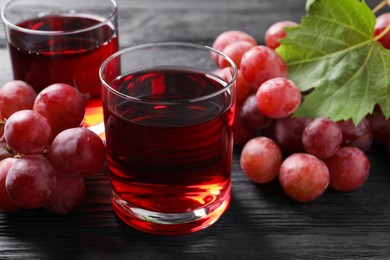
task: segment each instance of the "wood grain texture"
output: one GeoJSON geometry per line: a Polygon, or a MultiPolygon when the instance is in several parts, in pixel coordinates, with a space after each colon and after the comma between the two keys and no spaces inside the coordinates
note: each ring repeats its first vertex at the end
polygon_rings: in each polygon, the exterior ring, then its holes
{"type": "MultiPolygon", "coordinates": [[[[8,214],[0,213],[0,259],[390,259],[390,162],[385,149],[375,146],[370,150],[371,172],[368,181],[360,190],[348,193],[327,192],[314,202],[303,204],[293,202],[284,193],[276,181],[266,185],[256,185],[250,182],[239,166],[240,150],[234,152],[232,201],[229,209],[216,224],[205,230],[185,236],[159,236],[142,233],[126,226],[113,214],[110,202],[110,186],[106,167],[94,176],[87,179],[87,196],[82,205],[73,213],[67,216],[54,216],[40,209],[8,214]]],[[[209,45],[220,32],[231,29],[240,29],[253,34],[259,42],[263,42],[265,29],[274,22],[280,20],[299,21],[304,12],[305,0],[225,0],[217,1],[171,0],[163,1],[153,0],[133,1],[119,0],[119,30],[121,47],[147,42],[171,40],[195,42],[209,45]]],[[[0,50],[0,85],[12,78],[8,53],[4,48],[0,50]]],[[[372,5],[379,1],[368,1],[372,5]]]]}
{"type": "Polygon", "coordinates": [[[245,31],[251,34],[261,43],[264,39],[264,32],[271,24],[282,19],[299,22],[301,17],[305,13],[304,6],[305,1],[299,0],[251,1],[247,0],[243,1],[228,0],[222,1],[212,1],[208,0],[192,1],[188,0],[182,1],[175,0],[160,2],[153,0],[148,0],[131,4],[127,3],[125,9],[123,0],[118,2],[120,10],[119,20],[120,30],[120,39],[122,46],[125,46],[144,42],[174,40],[175,41],[190,41],[210,45],[215,37],[220,33],[227,30],[237,29],[245,31]],[[269,11],[277,9],[277,12],[269,11]]]}

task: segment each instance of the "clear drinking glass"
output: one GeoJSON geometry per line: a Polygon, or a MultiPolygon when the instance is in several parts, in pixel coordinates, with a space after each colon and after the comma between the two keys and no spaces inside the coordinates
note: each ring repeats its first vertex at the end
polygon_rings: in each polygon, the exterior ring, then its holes
{"type": "Polygon", "coordinates": [[[90,106],[101,106],[101,84],[99,78],[99,67],[106,58],[118,50],[117,15],[117,3],[113,0],[90,0],[86,1],[74,0],[12,0],[5,4],[1,13],[5,28],[6,37],[13,70],[14,79],[25,81],[34,87],[37,92],[54,83],[66,83],[76,87],[85,97],[87,101],[87,113],[90,106]]]}
{"type": "Polygon", "coordinates": [[[108,162],[113,193],[112,202],[116,214],[127,224],[143,231],[160,234],[181,234],[193,232],[204,228],[215,222],[228,207],[230,199],[232,150],[232,126],[234,115],[236,66],[230,58],[213,48],[188,43],[164,42],[147,44],[128,48],[120,51],[108,58],[102,65],[100,71],[105,128],[108,162]],[[212,57],[226,60],[231,64],[231,69],[219,70],[212,57]]]}

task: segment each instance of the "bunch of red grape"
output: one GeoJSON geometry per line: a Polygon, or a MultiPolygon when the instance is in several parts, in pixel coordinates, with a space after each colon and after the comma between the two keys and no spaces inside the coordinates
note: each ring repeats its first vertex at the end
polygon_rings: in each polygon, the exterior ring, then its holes
{"type": "Polygon", "coordinates": [[[76,208],[84,198],[85,192],[84,177],[91,175],[101,167],[105,159],[105,145],[98,135],[87,129],[80,127],[85,113],[85,106],[83,97],[75,88],[66,84],[52,84],[37,94],[31,86],[22,81],[11,81],[0,87],[0,211],[11,212],[21,209],[33,209],[42,207],[55,214],[67,214],[76,208]]]}
{"type": "MultiPolygon", "coordinates": [[[[230,56],[237,66],[238,70],[236,85],[236,115],[233,129],[235,146],[243,146],[240,161],[241,166],[246,175],[255,183],[266,183],[278,178],[281,186],[289,197],[300,202],[309,202],[319,197],[329,187],[337,191],[352,191],[361,187],[368,177],[370,169],[370,163],[365,153],[371,146],[374,140],[381,144],[386,145],[390,152],[390,120],[386,120],[378,107],[373,113],[356,125],[350,120],[336,122],[328,118],[322,117],[313,119],[292,117],[293,113],[297,110],[305,96],[291,80],[287,79],[288,73],[288,68],[284,61],[275,51],[279,45],[279,40],[285,36],[285,27],[297,25],[290,21],[281,21],[272,25],[265,33],[265,45],[258,45],[253,37],[245,32],[236,30],[223,32],[214,40],[213,47],[230,56]]],[[[215,59],[222,72],[230,68],[224,61],[215,59]]]]}

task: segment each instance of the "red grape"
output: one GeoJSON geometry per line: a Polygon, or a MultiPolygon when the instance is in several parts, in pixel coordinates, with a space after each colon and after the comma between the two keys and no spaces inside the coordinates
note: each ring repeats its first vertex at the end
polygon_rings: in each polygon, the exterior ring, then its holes
{"type": "Polygon", "coordinates": [[[343,147],[338,150],[334,156],[324,159],[324,161],[329,168],[330,178],[330,187],[337,191],[352,191],[357,189],[362,186],[367,179],[369,175],[370,167],[370,163],[368,158],[365,153],[358,148],[354,147],[343,147]]]}
{"type": "MultiPolygon", "coordinates": [[[[241,60],[244,53],[254,46],[256,46],[252,43],[247,41],[238,41],[230,44],[225,47],[222,52],[230,57],[236,65],[238,69],[241,65],[241,60]]],[[[218,66],[222,68],[231,66],[229,62],[226,59],[219,57],[218,64],[218,66]]]]}
{"type": "Polygon", "coordinates": [[[4,130],[4,136],[7,143],[11,149],[18,153],[25,154],[41,153],[45,150],[50,140],[51,128],[47,121],[44,117],[37,113],[31,110],[21,110],[11,115],[6,122],[4,130]]]}
{"type": "MultiPolygon", "coordinates": [[[[222,52],[225,47],[232,43],[239,41],[245,41],[250,43],[254,46],[258,44],[257,43],[255,39],[249,34],[245,32],[237,30],[230,30],[222,33],[217,36],[213,43],[212,47],[222,52]]],[[[212,52],[212,56],[216,64],[218,64],[218,57],[219,56],[212,52]]]]}
{"type": "Polygon", "coordinates": [[[239,113],[239,117],[241,121],[242,124],[249,129],[256,131],[266,128],[272,124],[273,120],[270,118],[262,114],[257,106],[256,95],[250,95],[243,104],[239,113]]]}
{"type": "Polygon", "coordinates": [[[304,147],[307,152],[320,158],[326,158],[331,156],[335,154],[339,148],[341,144],[342,140],[342,133],[341,129],[338,124],[329,118],[319,117],[310,122],[305,128],[302,134],[302,142],[304,147]]]}
{"type": "Polygon", "coordinates": [[[271,118],[284,118],[294,113],[300,105],[302,97],[301,93],[298,87],[290,80],[283,78],[278,77],[269,80],[263,83],[257,91],[256,95],[257,99],[257,103],[258,107],[263,114],[271,118]]]}
{"type": "Polygon", "coordinates": [[[243,148],[240,158],[240,164],[244,172],[253,182],[258,183],[267,183],[273,180],[277,177],[282,161],[282,155],[281,151],[279,147],[272,139],[265,137],[256,137],[247,142],[243,148]]]}
{"type": "Polygon", "coordinates": [[[35,99],[37,95],[35,91],[32,86],[31,86],[25,82],[18,80],[10,81],[3,85],[0,89],[0,112],[3,118],[8,118],[14,113],[18,111],[28,109],[32,109],[35,99]]]}
{"type": "Polygon", "coordinates": [[[359,148],[364,151],[368,151],[372,144],[373,140],[373,135],[370,123],[368,119],[364,118],[358,125],[355,125],[351,119],[339,121],[337,122],[341,129],[343,137],[341,146],[353,146],[359,148]]]}
{"type": "Polygon", "coordinates": [[[27,155],[17,160],[9,170],[6,179],[6,190],[11,200],[20,207],[30,209],[41,207],[51,194],[55,186],[56,180],[56,176],[55,171],[47,159],[42,154],[35,154],[33,155],[27,155]]]}
{"type": "Polygon", "coordinates": [[[288,27],[296,26],[297,24],[296,22],[290,21],[280,21],[273,24],[266,30],[265,35],[265,40],[266,46],[272,49],[275,49],[280,46],[280,44],[279,40],[285,37],[286,35],[285,28],[288,27]]]}
{"type": "Polygon", "coordinates": [[[244,54],[241,61],[241,70],[245,79],[247,80],[253,91],[257,91],[261,84],[270,79],[278,77],[287,77],[287,66],[283,59],[273,50],[265,46],[260,45],[253,47],[244,54]]]}
{"type": "Polygon", "coordinates": [[[58,134],[54,139],[48,150],[48,157],[54,168],[63,174],[69,177],[80,178],[91,174],[97,171],[101,167],[105,160],[105,145],[99,136],[93,132],[84,128],[78,127],[65,130],[58,134]]]}
{"type": "Polygon", "coordinates": [[[85,111],[85,105],[84,100],[80,92],[71,86],[66,84],[58,83],[59,84],[54,84],[47,87],[39,93],[34,103],[33,110],[47,118],[52,128],[52,139],[60,132],[66,129],[80,126],[84,117],[85,111]]]}
{"type": "Polygon", "coordinates": [[[85,193],[85,184],[83,178],[69,178],[64,176],[60,174],[57,174],[56,179],[56,184],[54,189],[52,193],[45,203],[44,206],[45,209],[52,213],[62,215],[67,214],[74,210],[82,201],[84,197],[85,193]]]}
{"type": "MultiPolygon", "coordinates": [[[[249,129],[244,126],[240,120],[239,115],[239,113],[235,113],[234,117],[233,130],[233,140],[234,146],[242,146],[252,138],[256,136],[256,131],[249,129]]],[[[236,107],[237,111],[241,111],[241,108],[237,103],[236,107]]]]}
{"type": "Polygon", "coordinates": [[[6,177],[8,173],[9,170],[17,160],[16,158],[8,158],[1,161],[0,162],[0,210],[4,211],[5,212],[14,212],[20,209],[20,207],[15,204],[9,197],[6,188],[6,177]]]}
{"type": "MultiPolygon", "coordinates": [[[[374,36],[380,35],[379,34],[383,31],[384,31],[386,27],[390,24],[390,13],[388,12],[382,14],[376,18],[376,23],[374,31],[374,36]]],[[[390,34],[388,31],[383,37],[378,40],[385,48],[389,49],[390,47],[390,34]]]]}
{"type": "Polygon", "coordinates": [[[377,143],[381,145],[386,146],[390,137],[390,119],[385,119],[384,115],[379,107],[375,107],[375,109],[372,115],[367,116],[370,122],[373,133],[373,138],[377,143]]]}
{"type": "Polygon", "coordinates": [[[276,120],[275,127],[275,139],[284,152],[291,153],[300,152],[304,152],[305,150],[302,143],[302,134],[306,126],[311,120],[306,118],[294,118],[289,117],[285,118],[276,120]]]}
{"type": "Polygon", "coordinates": [[[236,101],[238,104],[242,104],[248,97],[250,94],[251,89],[248,83],[244,77],[243,76],[241,71],[239,69],[237,74],[236,81],[236,101]]]}
{"type": "Polygon", "coordinates": [[[299,202],[309,202],[321,196],[325,191],[329,184],[329,171],[324,162],[312,155],[304,153],[298,153],[291,155],[284,160],[280,168],[279,179],[281,186],[290,198],[299,202]]]}

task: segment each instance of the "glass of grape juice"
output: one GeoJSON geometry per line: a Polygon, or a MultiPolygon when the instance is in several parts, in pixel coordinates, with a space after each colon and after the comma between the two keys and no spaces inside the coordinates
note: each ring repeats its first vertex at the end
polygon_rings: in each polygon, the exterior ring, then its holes
{"type": "Polygon", "coordinates": [[[230,200],[232,151],[232,126],[234,115],[236,66],[229,57],[209,47],[190,43],[168,42],[162,42],[139,45],[124,49],[109,57],[102,65],[100,71],[107,152],[108,165],[111,173],[113,211],[127,224],[137,229],[150,233],[171,235],[191,233],[207,227],[215,222],[227,210],[230,200]],[[232,67],[221,73],[211,58],[226,59],[232,67]]]}
{"type": "Polygon", "coordinates": [[[84,96],[86,100],[87,112],[90,107],[101,107],[101,85],[99,77],[99,67],[106,58],[118,50],[117,15],[117,3],[113,0],[90,0],[86,1],[76,0],[11,0],[5,4],[2,10],[2,18],[4,23],[13,72],[14,79],[25,81],[34,87],[38,92],[53,83],[67,83],[78,89],[84,96]]]}

